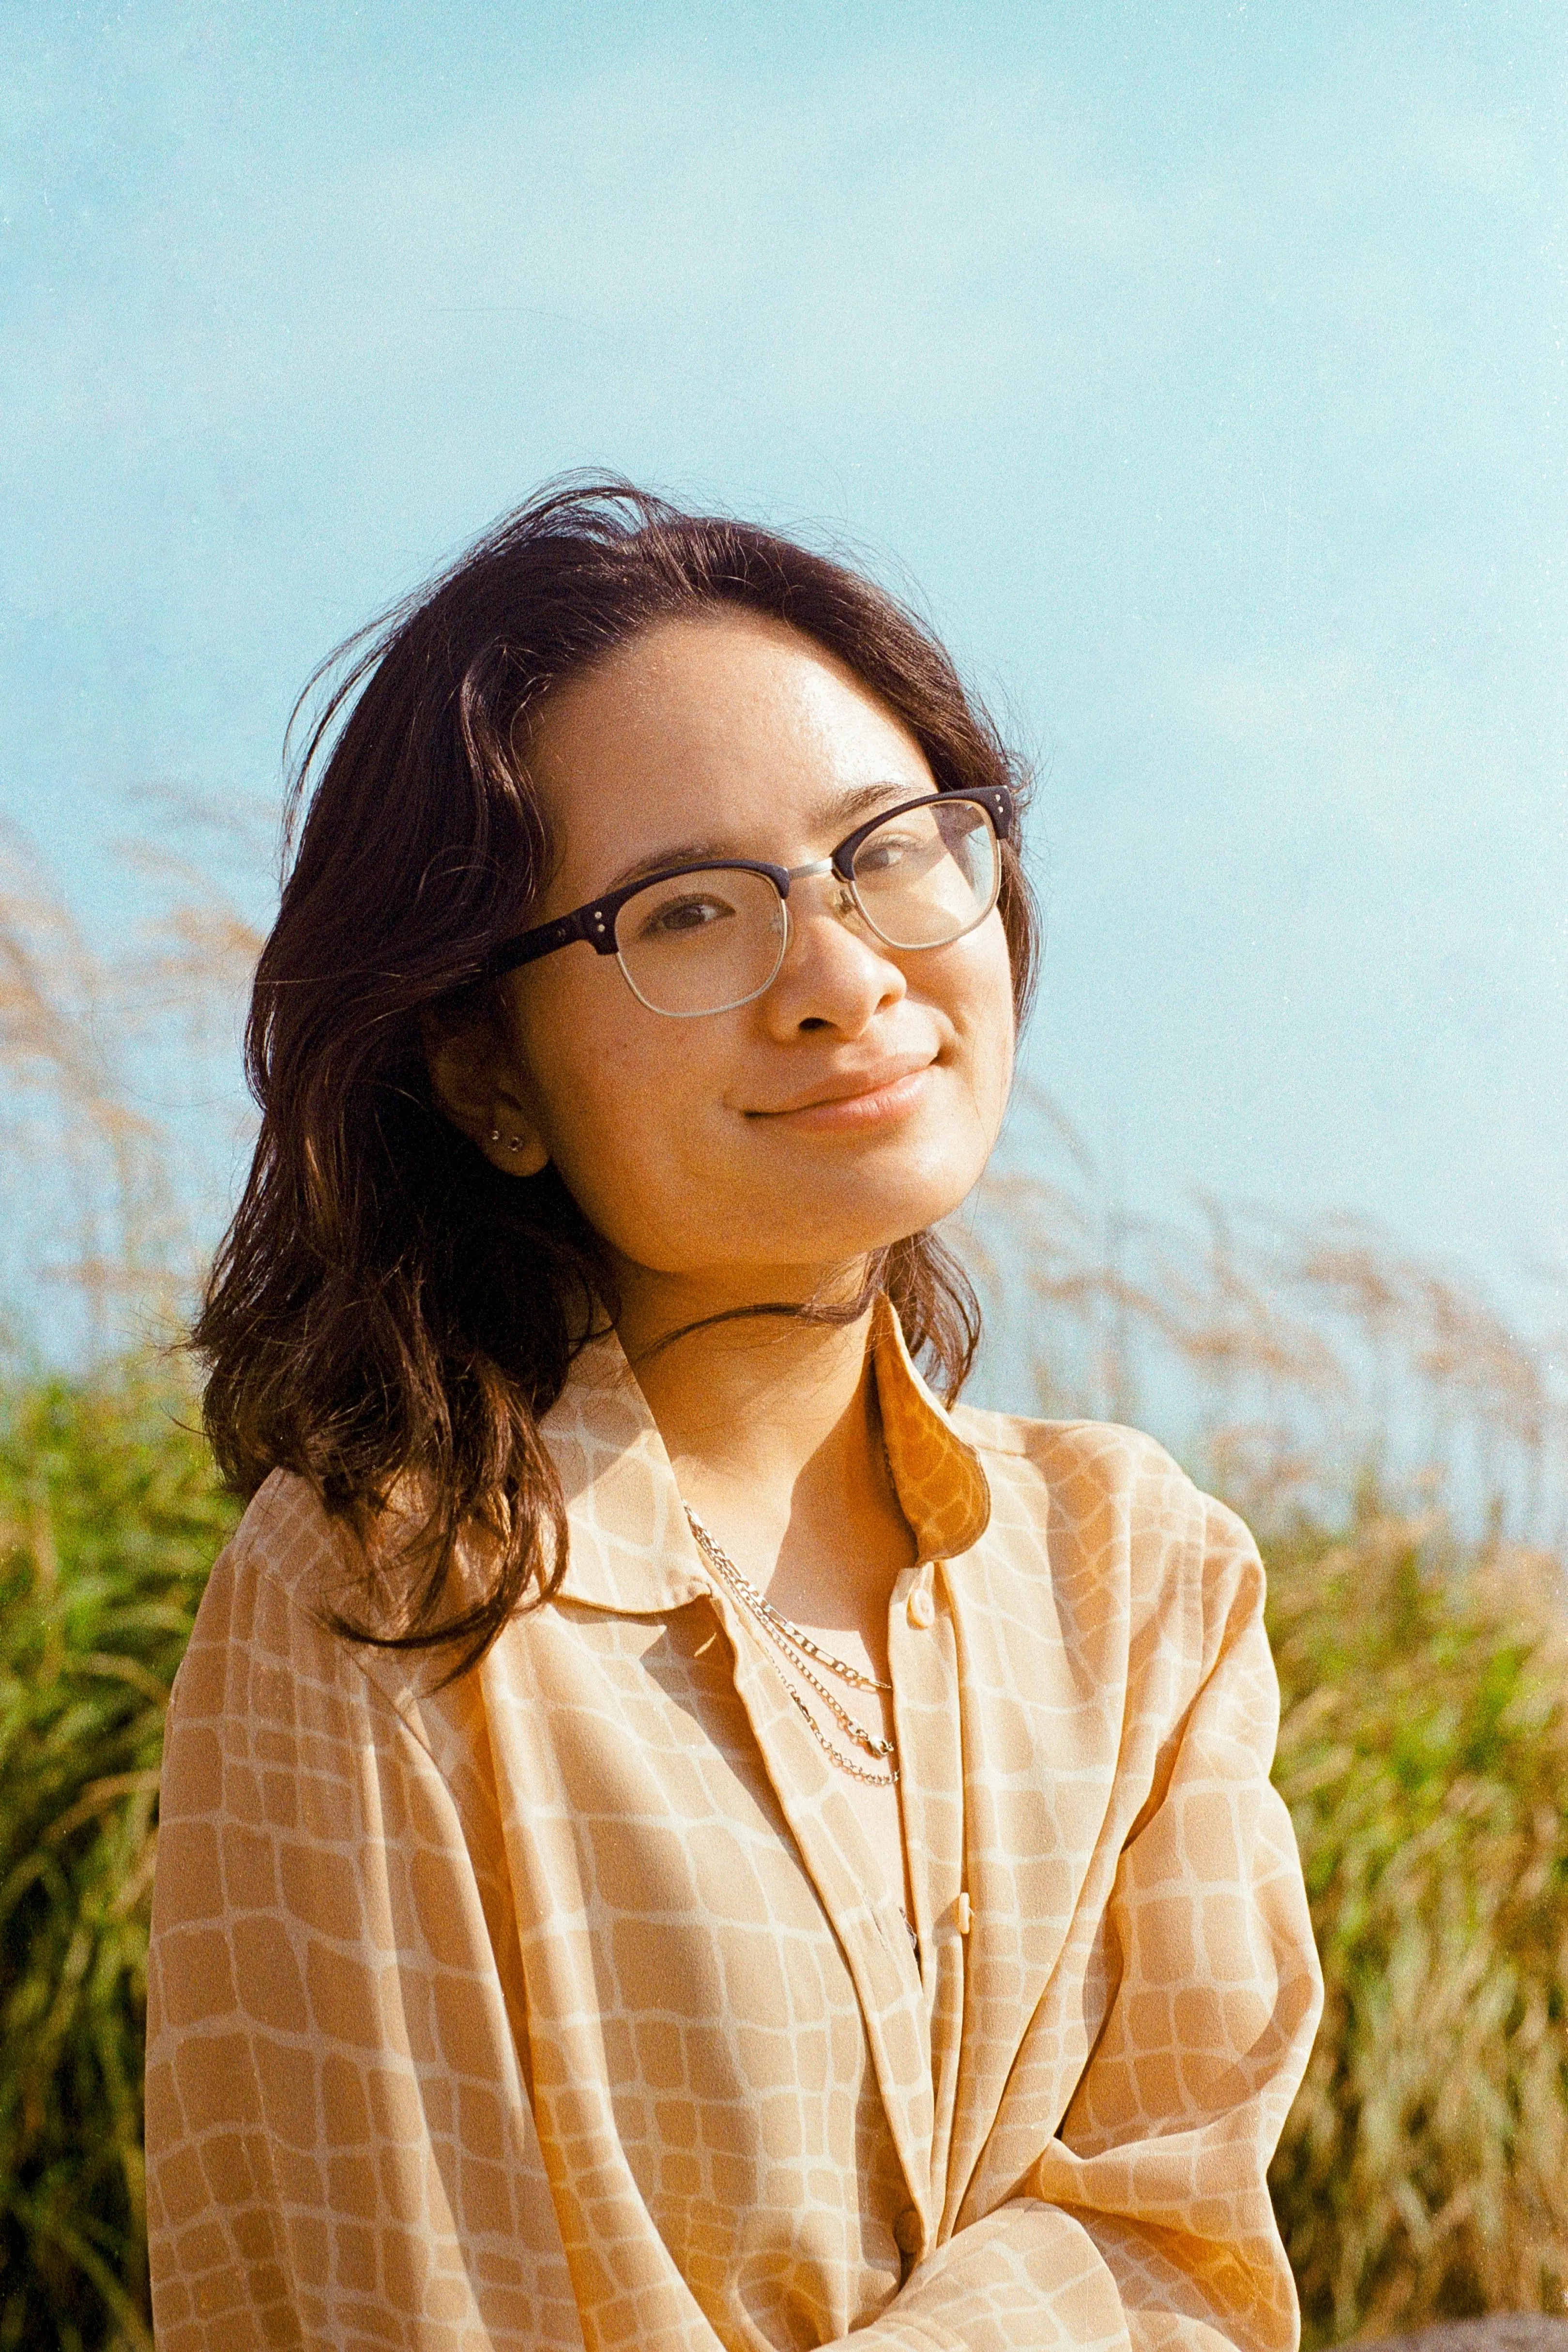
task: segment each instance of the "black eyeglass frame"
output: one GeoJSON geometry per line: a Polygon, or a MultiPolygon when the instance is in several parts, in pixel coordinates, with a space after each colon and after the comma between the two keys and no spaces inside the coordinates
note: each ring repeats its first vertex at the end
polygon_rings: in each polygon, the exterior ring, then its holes
{"type": "Polygon", "coordinates": [[[831,872],[848,888],[862,919],[878,937],[886,939],[861,902],[855,886],[852,859],[864,840],[880,826],[899,816],[939,800],[978,803],[989,817],[1000,845],[1012,841],[1018,821],[1014,793],[1005,785],[957,788],[925,794],[879,812],[856,828],[824,858],[793,869],[764,861],[726,857],[677,866],[647,874],[548,923],[535,927],[499,944],[486,960],[482,977],[492,980],[582,940],[602,956],[618,954],[615,921],[623,904],[648,887],[692,874],[737,869],[768,878],[786,905],[792,881],[831,872]]]}

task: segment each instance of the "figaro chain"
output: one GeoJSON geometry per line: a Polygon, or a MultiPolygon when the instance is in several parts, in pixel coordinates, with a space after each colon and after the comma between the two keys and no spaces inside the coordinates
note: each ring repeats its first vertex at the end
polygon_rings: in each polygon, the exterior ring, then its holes
{"type": "Polygon", "coordinates": [[[776,1608],[743,1574],[687,1505],[685,1514],[693,1534],[706,1559],[793,1669],[817,1693],[844,1733],[868,1755],[887,1763],[886,1772],[870,1771],[843,1753],[821,1728],[803,1697],[769,1652],[775,1672],[822,1749],[838,1769],[870,1786],[897,1786],[899,1774],[896,1743],[892,1738],[878,1738],[857,1722],[806,1662],[811,1660],[854,1688],[890,1695],[894,1687],[822,1649],[810,1635],[776,1608]]]}

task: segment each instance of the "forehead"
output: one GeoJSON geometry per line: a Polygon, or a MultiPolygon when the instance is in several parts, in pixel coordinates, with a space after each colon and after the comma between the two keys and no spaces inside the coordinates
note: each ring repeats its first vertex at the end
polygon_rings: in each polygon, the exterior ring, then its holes
{"type": "Polygon", "coordinates": [[[694,828],[735,837],[727,845],[755,855],[793,852],[799,829],[831,821],[835,802],[881,781],[907,794],[931,789],[931,773],[914,736],[887,704],[831,654],[788,625],[762,616],[721,613],[659,623],[552,695],[527,738],[526,761],[557,850],[558,871],[659,849],[661,839],[682,840],[694,828]]]}

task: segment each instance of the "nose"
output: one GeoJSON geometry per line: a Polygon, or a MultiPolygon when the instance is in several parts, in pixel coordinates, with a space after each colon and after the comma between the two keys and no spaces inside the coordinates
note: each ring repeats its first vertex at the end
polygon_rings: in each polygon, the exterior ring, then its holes
{"type": "Polygon", "coordinates": [[[893,950],[867,926],[847,886],[831,870],[796,882],[786,905],[789,929],[784,960],[774,983],[757,1003],[769,1031],[782,1038],[807,1030],[834,1029],[850,1037],[861,1034],[875,1014],[904,997],[908,985],[893,950]]]}

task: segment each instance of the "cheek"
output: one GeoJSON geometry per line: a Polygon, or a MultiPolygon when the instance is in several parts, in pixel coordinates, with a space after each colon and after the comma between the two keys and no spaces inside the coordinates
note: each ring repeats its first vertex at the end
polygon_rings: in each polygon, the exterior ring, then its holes
{"type": "Polygon", "coordinates": [[[956,1024],[967,1039],[973,1094],[977,1115],[988,1130],[988,1143],[994,1142],[1004,1111],[1014,1064],[1016,1028],[1011,970],[999,916],[993,916],[975,941],[980,951],[967,966],[963,1004],[953,1007],[956,1024]]]}
{"type": "Polygon", "coordinates": [[[691,1170],[701,1162],[704,1108],[714,1087],[692,1024],[654,1021],[621,987],[616,974],[616,991],[561,988],[531,992],[516,1006],[514,1014],[533,1113],[553,1162],[591,1224],[612,1244],[636,1255],[636,1242],[669,1223],[692,1198],[691,1170]]]}

